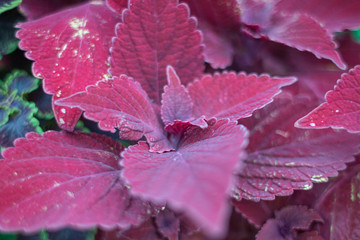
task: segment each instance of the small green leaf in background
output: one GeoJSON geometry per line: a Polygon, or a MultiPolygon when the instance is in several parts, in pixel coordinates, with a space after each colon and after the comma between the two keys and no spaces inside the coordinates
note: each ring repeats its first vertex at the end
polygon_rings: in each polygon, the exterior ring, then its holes
{"type": "Polygon", "coordinates": [[[2,13],[12,8],[17,6],[17,5],[22,2],[18,0],[17,1],[5,0],[0,0],[0,59],[1,61],[3,55],[6,55],[11,53],[16,49],[18,44],[18,40],[15,36],[16,29],[15,26],[17,23],[24,20],[24,18],[19,14],[15,11],[9,11],[5,13],[2,13]],[[13,5],[9,4],[5,4],[9,2],[15,3],[13,5]]]}
{"type": "Polygon", "coordinates": [[[17,236],[13,234],[1,234],[0,232],[0,240],[16,240],[17,238],[17,236]]]}
{"type": "Polygon", "coordinates": [[[10,147],[15,139],[20,137],[24,137],[27,132],[37,132],[41,133],[42,131],[39,125],[39,121],[33,116],[38,110],[34,103],[27,100],[26,95],[37,88],[38,88],[38,79],[31,77],[24,71],[15,70],[6,76],[4,81],[0,86],[0,147],[3,148],[10,147]]]}
{"type": "Polygon", "coordinates": [[[351,32],[352,37],[356,40],[357,43],[360,43],[360,29],[356,30],[351,32]]]}
{"type": "Polygon", "coordinates": [[[0,14],[1,14],[7,11],[16,7],[20,4],[21,4],[22,0],[0,0],[0,14]]]}

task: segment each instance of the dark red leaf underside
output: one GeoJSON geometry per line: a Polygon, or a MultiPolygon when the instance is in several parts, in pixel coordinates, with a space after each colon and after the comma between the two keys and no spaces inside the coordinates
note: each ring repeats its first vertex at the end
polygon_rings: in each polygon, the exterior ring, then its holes
{"type": "Polygon", "coordinates": [[[206,75],[188,86],[188,90],[195,106],[193,112],[194,117],[199,117],[204,114],[208,120],[213,117],[220,118],[229,118],[236,121],[238,119],[251,116],[254,111],[263,107],[272,101],[273,97],[280,93],[280,87],[292,84],[295,80],[295,78],[283,78],[271,77],[267,75],[262,75],[258,76],[254,74],[248,75],[244,73],[235,74],[234,72],[215,73],[212,77],[211,75],[206,75]]]}
{"type": "Polygon", "coordinates": [[[315,221],[322,222],[322,218],[320,217],[318,213],[311,209],[309,209],[305,206],[290,206],[285,207],[279,211],[275,213],[275,219],[269,219],[263,226],[256,236],[256,240],[269,240],[267,239],[277,240],[298,239],[298,234],[296,230],[302,230],[304,231],[309,230],[311,223],[315,221]]]}
{"type": "Polygon", "coordinates": [[[359,152],[360,138],[355,135],[349,134],[345,132],[335,132],[331,130],[307,130],[297,129],[293,127],[294,121],[313,105],[310,99],[306,98],[283,95],[283,96],[267,107],[262,110],[255,113],[251,119],[245,119],[242,123],[250,129],[250,143],[248,147],[248,155],[245,161],[245,166],[238,177],[237,184],[235,191],[235,197],[239,199],[243,198],[255,201],[264,200],[272,200],[276,196],[284,196],[292,194],[294,189],[302,189],[306,190],[312,188],[312,182],[323,182],[327,181],[329,177],[337,175],[339,170],[343,170],[346,166],[345,163],[353,161],[353,155],[359,152]]]}
{"type": "MultiPolygon", "coordinates": [[[[171,240],[183,239],[178,237],[180,230],[180,222],[181,218],[177,216],[171,211],[166,208],[165,210],[160,210],[156,215],[144,222],[138,226],[134,226],[129,229],[117,229],[110,231],[103,230],[97,231],[96,240],[162,240],[166,239],[171,240]]],[[[181,233],[185,234],[187,230],[184,225],[184,221],[181,221],[181,233]]]]}
{"type": "Polygon", "coordinates": [[[1,231],[20,231],[31,232],[38,231],[44,228],[51,229],[57,229],[69,226],[88,229],[97,226],[105,228],[120,227],[126,228],[133,224],[139,224],[146,213],[146,207],[142,202],[130,196],[128,190],[120,178],[119,155],[123,147],[116,141],[106,137],[94,134],[57,132],[49,131],[42,136],[36,133],[28,133],[25,138],[18,138],[14,143],[15,147],[6,149],[3,153],[5,160],[0,160],[0,225],[1,231]]]}
{"type": "Polygon", "coordinates": [[[116,37],[113,41],[113,45],[111,51],[111,66],[110,71],[112,75],[117,76],[120,74],[125,74],[140,82],[142,86],[152,100],[159,104],[163,87],[167,84],[166,75],[166,65],[172,65],[185,85],[200,75],[203,69],[203,61],[201,41],[202,41],[200,32],[196,30],[196,20],[189,17],[189,10],[186,4],[178,4],[178,0],[146,0],[144,1],[130,1],[130,9],[123,12],[123,23],[116,26],[116,37]]]}
{"type": "Polygon", "coordinates": [[[119,135],[121,139],[134,140],[139,140],[144,134],[150,146],[151,151],[158,152],[166,151],[172,149],[166,137],[163,127],[158,118],[146,93],[141,87],[139,83],[130,78],[125,75],[118,76],[104,81],[97,82],[97,86],[88,86],[85,91],[57,101],[57,104],[69,107],[77,107],[84,111],[84,116],[89,119],[98,122],[99,128],[102,130],[114,132],[116,128],[119,129],[119,135]]]}
{"type": "Polygon", "coordinates": [[[284,11],[291,13],[297,12],[306,14],[316,19],[325,26],[326,29],[331,32],[340,31],[347,29],[355,29],[359,28],[360,24],[360,3],[356,0],[349,0],[345,1],[341,0],[304,0],[300,1],[296,0],[281,0],[276,6],[279,10],[284,11]]]}
{"type": "Polygon", "coordinates": [[[288,204],[288,197],[276,197],[273,201],[269,201],[263,200],[256,202],[249,200],[243,199],[240,201],[233,199],[232,203],[236,211],[240,213],[246,220],[257,228],[261,228],[262,225],[269,219],[273,217],[276,210],[279,210],[288,204]]]}
{"type": "Polygon", "coordinates": [[[237,30],[240,28],[241,20],[241,12],[239,6],[238,0],[182,0],[180,1],[185,2],[190,6],[191,15],[195,15],[200,21],[211,25],[214,27],[224,28],[233,30],[237,30]]]}
{"type": "Polygon", "coordinates": [[[20,5],[19,6],[21,12],[25,15],[28,20],[32,20],[37,19],[44,16],[49,15],[55,12],[65,8],[72,7],[75,5],[86,1],[84,0],[50,0],[52,1],[46,0],[22,0],[20,5]]]}
{"type": "Polygon", "coordinates": [[[110,231],[98,231],[96,236],[96,240],[163,240],[164,238],[160,237],[158,233],[155,225],[153,219],[152,220],[151,218],[139,225],[140,226],[135,226],[129,229],[118,229],[110,231]]]}
{"type": "Polygon", "coordinates": [[[336,129],[343,128],[350,132],[355,133],[360,132],[360,64],[347,73],[343,74],[336,84],[334,89],[326,93],[325,98],[327,100],[304,117],[298,120],[295,125],[296,127],[307,128],[324,128],[331,127],[336,129]]]}
{"type": "Polygon", "coordinates": [[[226,200],[228,191],[232,184],[233,172],[241,162],[241,157],[246,140],[246,129],[242,126],[236,125],[236,123],[225,120],[216,121],[213,119],[208,122],[209,128],[203,129],[195,126],[188,128],[180,142],[177,150],[160,154],[150,153],[147,144],[143,142],[129,148],[123,154],[124,158],[122,164],[124,166],[123,177],[130,183],[132,192],[145,198],[158,202],[167,201],[174,209],[183,210],[209,234],[220,235],[224,233],[229,207],[226,200]]]}
{"type": "Polygon", "coordinates": [[[344,175],[328,187],[329,191],[323,193],[324,197],[317,199],[322,201],[317,204],[319,213],[323,216],[326,221],[320,228],[320,232],[324,239],[333,240],[337,240],[360,239],[360,231],[359,227],[360,221],[360,168],[358,164],[350,169],[344,175]]]}
{"type": "MultiPolygon", "coordinates": [[[[63,11],[34,21],[23,23],[18,25],[21,29],[17,32],[16,36],[21,39],[19,47],[26,51],[26,56],[30,59],[35,61],[32,68],[34,76],[44,79],[44,89],[46,93],[53,95],[53,101],[66,97],[77,92],[85,90],[85,87],[92,84],[107,77],[109,50],[114,31],[115,24],[120,21],[120,16],[111,11],[102,1],[96,1],[63,11]]],[[[64,129],[69,130],[73,129],[81,113],[78,108],[73,109],[65,107],[60,107],[53,104],[54,113],[59,126],[64,129]]]]}

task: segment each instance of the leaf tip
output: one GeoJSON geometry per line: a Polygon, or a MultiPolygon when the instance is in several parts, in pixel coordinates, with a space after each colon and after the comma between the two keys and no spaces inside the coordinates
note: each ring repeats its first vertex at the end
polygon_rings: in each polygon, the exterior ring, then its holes
{"type": "Polygon", "coordinates": [[[181,85],[181,81],[175,70],[171,65],[167,65],[166,69],[168,85],[172,85],[177,86],[181,85]]]}

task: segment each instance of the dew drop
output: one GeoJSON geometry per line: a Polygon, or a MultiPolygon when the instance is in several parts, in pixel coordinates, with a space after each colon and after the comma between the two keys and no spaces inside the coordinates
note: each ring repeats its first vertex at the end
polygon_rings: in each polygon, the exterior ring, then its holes
{"type": "Polygon", "coordinates": [[[70,191],[67,191],[68,196],[72,198],[74,198],[74,193],[70,191]]]}

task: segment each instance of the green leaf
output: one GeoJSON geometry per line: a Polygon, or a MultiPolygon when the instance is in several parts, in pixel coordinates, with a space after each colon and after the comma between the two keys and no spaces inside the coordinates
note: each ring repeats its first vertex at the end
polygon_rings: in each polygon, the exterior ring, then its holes
{"type": "Polygon", "coordinates": [[[357,43],[360,43],[360,29],[356,30],[351,32],[353,39],[355,39],[357,43]]]}
{"type": "Polygon", "coordinates": [[[23,0],[4,0],[0,1],[0,14],[4,12],[14,8],[18,6],[22,1],[23,0]]]}
{"type": "Polygon", "coordinates": [[[42,131],[39,125],[39,121],[33,115],[38,111],[34,103],[31,103],[17,99],[11,103],[12,114],[9,115],[7,123],[1,126],[0,127],[0,146],[4,148],[5,147],[10,147],[15,139],[20,137],[24,137],[27,132],[36,132],[41,133],[42,131]]]}
{"type": "Polygon", "coordinates": [[[20,70],[15,70],[9,74],[5,77],[5,81],[4,90],[10,95],[15,94],[19,96],[23,97],[23,95],[31,92],[38,88],[39,84],[39,80],[28,75],[27,72],[20,70]]]}
{"type": "Polygon", "coordinates": [[[18,43],[18,39],[16,39],[15,34],[16,30],[14,26],[20,21],[23,21],[23,17],[16,13],[10,12],[6,12],[8,13],[2,14],[0,16],[0,61],[2,57],[2,56],[8,54],[9,54],[14,51],[17,47],[18,43]]]}
{"type": "Polygon", "coordinates": [[[17,236],[13,234],[0,234],[0,240],[16,240],[17,238],[17,236]]]}
{"type": "Polygon", "coordinates": [[[15,139],[20,137],[24,137],[27,132],[35,131],[41,133],[42,131],[39,125],[39,121],[33,116],[38,110],[34,103],[29,102],[25,99],[25,95],[29,93],[38,87],[38,79],[29,76],[25,71],[16,70],[6,76],[3,84],[1,84],[0,91],[0,147],[3,148],[10,147],[15,139]]]}

